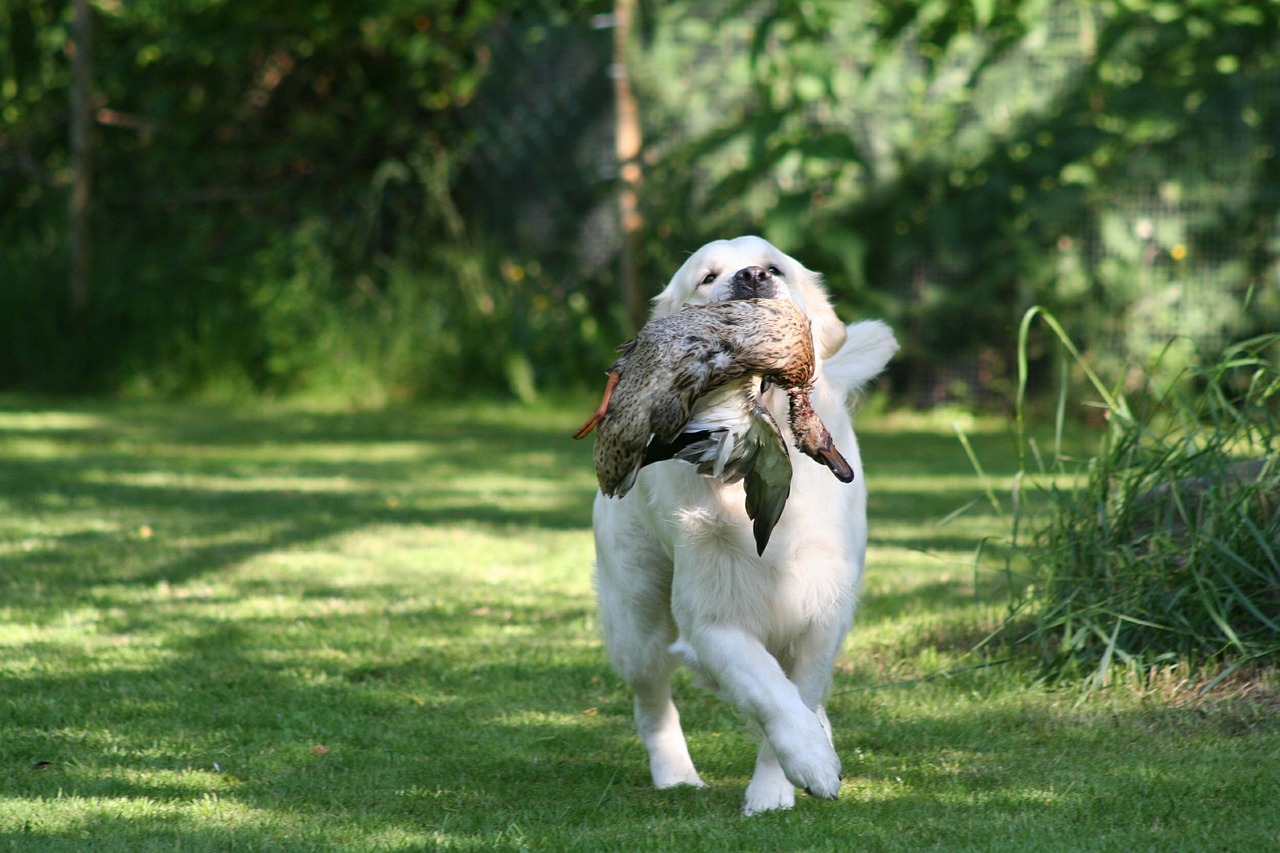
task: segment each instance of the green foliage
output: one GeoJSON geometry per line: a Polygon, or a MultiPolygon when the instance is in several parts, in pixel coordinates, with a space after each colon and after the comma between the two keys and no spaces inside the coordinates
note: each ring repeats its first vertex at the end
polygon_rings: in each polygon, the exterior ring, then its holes
{"type": "MultiPolygon", "coordinates": [[[[472,144],[457,128],[493,64],[476,40],[518,17],[516,3],[335,3],[289,0],[248,6],[232,2],[102,4],[95,7],[94,275],[90,309],[83,318],[70,317],[65,288],[65,215],[68,156],[65,142],[67,10],[61,5],[18,1],[0,11],[0,26],[14,51],[0,50],[0,246],[0,353],[6,386],[52,390],[119,390],[133,394],[327,396],[365,402],[496,391],[528,396],[535,382],[567,386],[580,375],[582,360],[605,362],[593,309],[552,266],[473,226],[459,196],[472,144]]],[[[587,5],[568,4],[559,16],[587,15],[587,5]]]]}
{"type": "Polygon", "coordinates": [[[1280,230],[1280,177],[1272,151],[1280,128],[1279,8],[1273,3],[1074,3],[1049,1],[735,4],[713,27],[682,3],[662,11],[645,90],[660,107],[651,113],[662,156],[651,177],[652,218],[664,235],[679,237],[692,225],[697,237],[756,229],[827,274],[838,295],[860,311],[887,313],[908,343],[895,371],[926,381],[958,361],[1010,362],[1018,316],[1031,304],[1047,304],[1101,361],[1149,360],[1174,335],[1190,336],[1207,351],[1280,324],[1275,234],[1280,230]],[[675,81],[663,72],[678,58],[695,70],[675,81]]]}
{"type": "MultiPolygon", "coordinates": [[[[431,397],[466,390],[522,395],[583,382],[620,336],[609,67],[612,47],[604,0],[348,3],[308,0],[95,3],[93,274],[89,311],[73,318],[67,291],[68,4],[15,0],[0,7],[0,349],[4,387],[137,393],[337,396],[364,401],[431,397]]],[[[1145,361],[1176,335],[1196,337],[1181,362],[1280,324],[1280,159],[1273,155],[1280,128],[1280,9],[1273,2],[992,0],[973,1],[644,3],[631,63],[645,122],[643,205],[647,225],[639,265],[650,292],[703,240],[755,230],[826,274],[846,313],[887,315],[906,343],[892,378],[926,390],[923,400],[1006,392],[1017,316],[1030,304],[1049,305],[1100,362],[1145,361]]],[[[1051,343],[1032,340],[1041,364],[1051,343]]]]}
{"type": "MultiPolygon", "coordinates": [[[[1037,613],[1036,638],[1050,672],[1088,672],[1090,682],[1101,686],[1111,675],[1112,664],[1125,664],[1140,672],[1171,664],[1216,667],[1227,673],[1246,663],[1280,661],[1280,421],[1280,336],[1270,335],[1231,346],[1210,368],[1189,368],[1167,386],[1150,380],[1137,388],[1107,388],[1092,370],[1089,377],[1102,397],[1108,428],[1099,450],[1080,470],[1057,455],[1047,491],[1047,513],[1026,552],[1035,577],[1032,601],[1037,613]]],[[[1078,357],[1056,320],[1044,316],[1078,357]]]]}

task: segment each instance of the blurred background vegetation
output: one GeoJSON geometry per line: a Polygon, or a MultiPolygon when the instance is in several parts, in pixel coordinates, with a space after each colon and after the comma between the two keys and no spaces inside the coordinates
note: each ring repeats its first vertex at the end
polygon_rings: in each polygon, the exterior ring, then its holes
{"type": "MultiPolygon", "coordinates": [[[[1018,319],[1031,304],[1048,306],[1093,360],[1119,370],[1159,353],[1170,371],[1213,358],[1233,341],[1280,327],[1280,7],[1269,0],[972,0],[802,0],[689,2],[537,0],[262,0],[3,0],[0,4],[0,390],[155,396],[319,398],[368,404],[478,392],[522,397],[596,384],[615,344],[633,330],[623,290],[633,272],[643,297],[656,293],[686,254],[708,239],[758,232],[825,275],[845,317],[886,316],[905,344],[887,384],[900,403],[1002,405],[1010,398],[1018,319]],[[620,225],[616,93],[620,79],[631,82],[643,141],[626,184],[637,193],[639,224],[628,238],[620,225]],[[85,190],[79,255],[72,198],[85,190]],[[80,149],[73,144],[77,108],[89,119],[80,149]],[[617,12],[632,10],[632,26],[619,34],[617,12]],[[84,59],[85,86],[76,87],[75,57],[84,59]]],[[[1032,340],[1031,361],[1045,373],[1054,346],[1032,340]]]]}

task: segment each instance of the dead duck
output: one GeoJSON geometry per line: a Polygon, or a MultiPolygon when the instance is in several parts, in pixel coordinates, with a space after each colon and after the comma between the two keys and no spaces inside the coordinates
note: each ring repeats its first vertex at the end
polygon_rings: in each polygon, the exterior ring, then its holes
{"type": "Polygon", "coordinates": [[[611,368],[601,404],[574,437],[583,438],[599,426],[594,454],[600,489],[608,497],[622,497],[631,489],[642,466],[676,458],[696,465],[700,473],[731,483],[743,480],[758,553],[762,553],[789,497],[792,468],[781,430],[761,399],[770,384],[779,386],[789,396],[789,424],[798,450],[829,468],[844,483],[855,476],[810,402],[815,358],[809,319],[788,299],[748,299],[687,306],[676,314],[650,321],[636,337],[619,347],[621,354],[611,368]]]}

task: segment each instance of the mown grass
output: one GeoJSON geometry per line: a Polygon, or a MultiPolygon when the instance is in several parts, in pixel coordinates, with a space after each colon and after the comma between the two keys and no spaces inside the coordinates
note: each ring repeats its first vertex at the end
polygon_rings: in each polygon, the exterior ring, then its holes
{"type": "MultiPolygon", "coordinates": [[[[1091,694],[1037,683],[1035,664],[966,654],[1005,617],[1008,592],[1001,560],[973,560],[982,539],[1006,535],[947,420],[894,415],[865,421],[860,432],[872,498],[872,547],[860,620],[837,669],[830,708],[846,778],[838,803],[801,800],[793,812],[743,819],[737,814],[754,755],[749,735],[727,707],[682,679],[679,691],[686,728],[707,789],[654,792],[630,720],[630,698],[609,667],[598,636],[590,579],[591,449],[567,439],[592,402],[516,407],[476,403],[363,413],[159,405],[0,403],[0,849],[45,850],[1046,850],[1268,849],[1280,835],[1280,704],[1264,685],[1231,697],[1194,701],[1176,674],[1091,694]]],[[[1007,424],[974,421],[965,431],[991,477],[1003,487],[1017,464],[1007,424]]]]}

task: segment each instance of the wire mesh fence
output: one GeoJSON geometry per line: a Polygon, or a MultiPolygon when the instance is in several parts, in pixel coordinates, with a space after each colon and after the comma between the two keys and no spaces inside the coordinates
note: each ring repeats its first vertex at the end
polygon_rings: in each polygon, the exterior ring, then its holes
{"type": "MultiPolygon", "coordinates": [[[[1276,102],[1276,94],[1248,88],[1276,84],[1274,73],[1220,94],[1221,103],[1198,109],[1194,136],[1157,142],[1111,170],[1107,183],[1092,186],[1086,217],[1064,225],[1044,249],[1062,273],[1052,291],[1087,300],[1094,291],[1103,316],[1091,331],[1094,344],[1141,354],[1173,336],[1189,336],[1210,349],[1245,331],[1257,311],[1272,311],[1270,291],[1280,286],[1276,264],[1277,225],[1273,214],[1233,208],[1269,193],[1280,196],[1273,160],[1274,124],[1249,123],[1250,104],[1276,102]]],[[[521,247],[608,291],[619,238],[610,195],[614,174],[609,76],[612,61],[606,17],[538,2],[493,29],[483,48],[492,61],[488,82],[460,115],[457,131],[467,150],[462,191],[483,219],[498,226],[521,247]]],[[[1070,130],[1054,123],[1054,112],[1072,109],[1079,79],[1097,60],[1095,23],[1076,3],[1056,2],[1039,37],[1016,44],[980,75],[971,74],[974,58],[958,52],[945,69],[926,77],[919,58],[911,55],[890,74],[873,72],[864,35],[842,45],[837,31],[819,45],[839,55],[827,83],[840,99],[813,105],[804,121],[849,135],[864,162],[850,195],[868,197],[905,167],[901,134],[938,132],[930,121],[951,121],[950,133],[938,140],[947,153],[925,152],[921,161],[947,159],[961,184],[991,165],[983,160],[1001,145],[1012,145],[1006,159],[1053,156],[1064,151],[1023,131],[1019,125],[1041,124],[1040,139],[1070,130]],[[897,90],[917,93],[906,102],[884,96],[897,90]]],[[[752,31],[773,4],[701,4],[693,21],[655,15],[646,38],[630,55],[644,84],[650,162],[722,126],[723,115],[735,111],[749,121],[761,55],[750,56],[752,31]]],[[[1027,195],[1073,180],[1070,170],[1089,160],[1037,166],[1042,187],[1015,185],[1008,192],[1027,195]]],[[[963,287],[962,276],[949,281],[946,262],[923,254],[914,265],[935,287],[963,287]]],[[[869,285],[909,301],[917,297],[912,280],[869,281],[869,285]]],[[[694,162],[710,182],[733,168],[756,168],[746,157],[740,163],[694,162]]],[[[756,210],[743,209],[738,231],[753,230],[767,222],[756,210]]],[[[805,177],[785,174],[786,163],[774,164],[776,187],[805,177]]]]}

